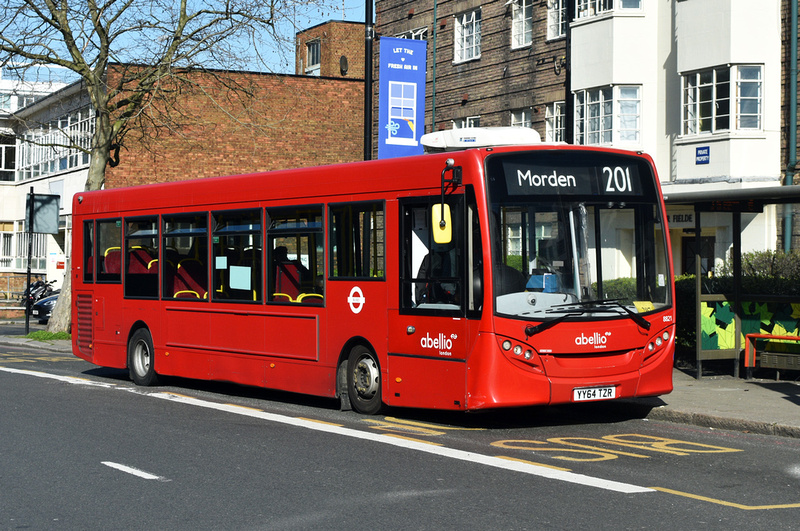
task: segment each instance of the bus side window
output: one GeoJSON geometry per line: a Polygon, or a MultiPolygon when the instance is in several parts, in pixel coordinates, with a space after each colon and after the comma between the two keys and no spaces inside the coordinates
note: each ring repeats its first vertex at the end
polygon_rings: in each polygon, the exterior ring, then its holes
{"type": "Polygon", "coordinates": [[[96,280],[99,282],[110,282],[121,283],[121,241],[122,223],[120,219],[112,219],[110,220],[98,220],[96,223],[96,245],[95,249],[96,263],[96,280]]]}
{"type": "Polygon", "coordinates": [[[267,213],[268,217],[267,247],[269,251],[270,266],[268,270],[268,300],[277,303],[291,303],[313,305],[322,305],[324,301],[324,239],[322,206],[303,206],[297,207],[269,209],[267,213]]]}
{"type": "Polygon", "coordinates": [[[358,278],[381,279],[385,278],[385,216],[383,203],[378,202],[335,205],[330,206],[330,278],[358,278]]]}
{"type": "Polygon", "coordinates": [[[162,292],[162,298],[181,298],[197,300],[208,300],[208,228],[207,213],[163,216],[163,243],[164,254],[162,292]]]}
{"type": "Polygon", "coordinates": [[[126,219],[125,228],[125,296],[140,298],[158,298],[159,251],[158,246],[158,220],[156,216],[146,218],[126,219]]]}
{"type": "Polygon", "coordinates": [[[213,213],[213,283],[212,300],[232,300],[258,302],[262,300],[262,227],[260,210],[221,212],[213,213]]]}

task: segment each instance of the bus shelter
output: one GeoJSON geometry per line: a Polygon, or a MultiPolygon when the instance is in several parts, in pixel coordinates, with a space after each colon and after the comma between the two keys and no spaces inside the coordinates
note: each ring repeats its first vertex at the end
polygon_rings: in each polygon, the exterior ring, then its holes
{"type": "MultiPolygon", "coordinates": [[[[761,235],[762,241],[750,241],[759,236],[747,235],[747,229],[760,223],[772,223],[777,235],[777,224],[784,210],[800,200],[800,186],[774,186],[768,187],[676,193],[665,193],[667,208],[683,205],[692,207],[694,227],[683,227],[684,233],[693,235],[682,238],[691,244],[682,246],[684,263],[692,263],[687,272],[695,275],[695,340],[697,379],[702,377],[704,360],[731,360],[734,377],[739,376],[742,353],[747,339],[754,337],[766,338],[781,336],[800,337],[800,316],[800,300],[798,296],[755,293],[743,288],[742,275],[743,236],[746,249],[768,250],[769,241],[763,241],[764,227],[755,232],[761,235]],[[718,271],[720,264],[725,263],[725,271],[718,271]]],[[[677,307],[679,321],[681,312],[690,309],[677,307]]]]}

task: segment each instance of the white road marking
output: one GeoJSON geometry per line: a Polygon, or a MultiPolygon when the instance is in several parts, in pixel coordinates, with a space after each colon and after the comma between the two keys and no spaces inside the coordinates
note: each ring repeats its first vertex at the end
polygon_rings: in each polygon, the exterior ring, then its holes
{"type": "Polygon", "coordinates": [[[112,462],[108,461],[103,461],[102,464],[107,466],[121,471],[141,478],[149,480],[170,481],[170,480],[164,478],[138,469],[117,463],[112,462]]]}
{"type": "MultiPolygon", "coordinates": [[[[138,391],[142,396],[158,398],[170,401],[264,420],[307,429],[365,440],[448,458],[541,477],[628,494],[636,493],[657,492],[653,489],[542,466],[530,463],[439,446],[435,446],[425,443],[323,423],[271,413],[241,406],[217,403],[190,397],[163,392],[154,393],[138,391]]],[[[60,376],[34,371],[4,368],[0,367],[2,371],[58,380],[73,384],[100,386],[112,389],[131,391],[128,387],[100,383],[74,377],[60,376]]]]}

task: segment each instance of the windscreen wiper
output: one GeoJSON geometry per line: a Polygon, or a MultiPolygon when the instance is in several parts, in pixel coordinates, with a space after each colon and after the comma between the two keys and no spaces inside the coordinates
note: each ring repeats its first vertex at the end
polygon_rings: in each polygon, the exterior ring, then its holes
{"type": "Polygon", "coordinates": [[[554,307],[575,306],[594,307],[608,305],[612,305],[625,311],[630,318],[638,325],[646,330],[650,330],[651,323],[638,314],[629,309],[628,307],[621,303],[621,299],[615,298],[617,299],[605,299],[581,301],[570,303],[553,306],[554,307]]]}
{"type": "Polygon", "coordinates": [[[546,320],[537,325],[530,325],[525,328],[525,333],[527,338],[552,327],[572,316],[578,316],[587,312],[581,309],[577,309],[556,317],[546,320]]]}

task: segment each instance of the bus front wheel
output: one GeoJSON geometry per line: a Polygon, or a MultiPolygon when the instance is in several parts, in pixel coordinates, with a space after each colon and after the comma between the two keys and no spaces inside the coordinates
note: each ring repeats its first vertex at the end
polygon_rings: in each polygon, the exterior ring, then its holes
{"type": "Polygon", "coordinates": [[[349,397],[353,408],[359,413],[371,415],[378,413],[382,406],[381,390],[382,392],[380,369],[377,358],[371,350],[361,344],[351,350],[348,360],[347,380],[349,397]]]}
{"type": "Polygon", "coordinates": [[[157,376],[154,365],[154,353],[152,337],[149,331],[145,328],[140,328],[134,332],[128,344],[128,365],[130,378],[136,384],[142,386],[151,386],[157,384],[157,376]]]}

